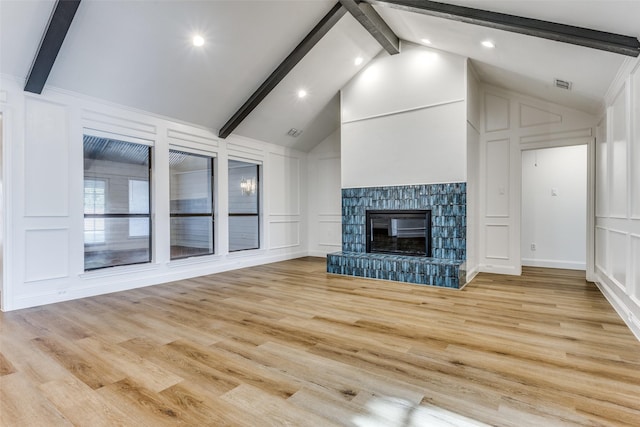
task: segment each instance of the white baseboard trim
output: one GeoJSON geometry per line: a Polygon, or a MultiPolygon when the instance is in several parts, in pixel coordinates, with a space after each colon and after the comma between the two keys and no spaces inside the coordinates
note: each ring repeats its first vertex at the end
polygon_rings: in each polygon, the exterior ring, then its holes
{"type": "Polygon", "coordinates": [[[569,261],[546,260],[544,259],[530,259],[522,258],[522,266],[536,267],[553,268],[559,269],[582,270],[586,270],[586,263],[569,261]]]}
{"type": "Polygon", "coordinates": [[[323,251],[314,250],[308,251],[308,256],[317,257],[326,257],[328,254],[336,252],[337,252],[341,251],[338,249],[339,250],[323,251]]]}
{"type": "Polygon", "coordinates": [[[303,257],[308,255],[308,251],[301,251],[276,254],[262,254],[251,257],[227,257],[215,259],[208,263],[185,265],[181,267],[170,267],[166,265],[156,265],[154,271],[148,271],[142,276],[131,278],[126,275],[114,276],[106,278],[98,276],[92,279],[81,279],[70,286],[41,292],[20,295],[16,295],[11,303],[4,307],[4,311],[10,311],[54,303],[101,295],[177,281],[249,267],[303,257]]]}
{"type": "Polygon", "coordinates": [[[466,283],[468,283],[475,278],[475,277],[479,272],[479,268],[480,267],[476,266],[471,269],[472,270],[467,271],[466,279],[466,283]]]}
{"type": "MultiPolygon", "coordinates": [[[[610,286],[616,286],[612,284],[607,284],[607,279],[597,274],[596,275],[598,280],[594,281],[596,285],[620,317],[639,341],[640,341],[640,320],[633,312],[630,306],[629,306],[617,295],[611,290],[610,286]]],[[[633,303],[630,298],[629,299],[631,303],[633,303]]],[[[640,308],[638,310],[640,313],[640,308]]]]}
{"type": "Polygon", "coordinates": [[[513,266],[494,265],[484,264],[478,264],[478,272],[491,273],[498,274],[511,275],[515,275],[517,276],[521,275],[521,268],[513,266]]]}

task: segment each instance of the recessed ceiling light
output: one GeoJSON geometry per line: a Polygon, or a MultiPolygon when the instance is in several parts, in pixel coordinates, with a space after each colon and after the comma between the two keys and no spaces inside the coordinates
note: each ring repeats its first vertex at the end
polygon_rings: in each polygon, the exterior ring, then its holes
{"type": "Polygon", "coordinates": [[[495,44],[490,40],[486,40],[481,42],[482,46],[483,46],[487,48],[495,48],[495,44]]]}
{"type": "Polygon", "coordinates": [[[300,89],[297,94],[299,98],[303,98],[307,96],[307,91],[303,89],[300,89]]]}
{"type": "Polygon", "coordinates": [[[199,35],[195,35],[192,40],[194,46],[199,47],[203,46],[205,41],[203,37],[199,35]]]}
{"type": "Polygon", "coordinates": [[[355,57],[354,64],[357,66],[361,65],[363,63],[364,59],[361,57],[357,57],[356,59],[355,57]]]}
{"type": "Polygon", "coordinates": [[[421,41],[422,43],[427,45],[431,45],[433,43],[428,39],[425,38],[421,39],[421,41]]]}

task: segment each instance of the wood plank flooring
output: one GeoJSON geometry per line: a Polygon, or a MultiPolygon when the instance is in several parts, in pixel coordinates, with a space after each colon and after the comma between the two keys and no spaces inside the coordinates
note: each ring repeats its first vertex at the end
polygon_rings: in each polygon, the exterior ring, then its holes
{"type": "Polygon", "coordinates": [[[586,283],[581,272],[527,268],[522,277],[482,274],[460,291],[325,274],[325,259],[303,258],[162,285],[0,314],[0,425],[5,426],[284,426],[511,426],[640,425],[640,345],[594,285],[586,283]]]}

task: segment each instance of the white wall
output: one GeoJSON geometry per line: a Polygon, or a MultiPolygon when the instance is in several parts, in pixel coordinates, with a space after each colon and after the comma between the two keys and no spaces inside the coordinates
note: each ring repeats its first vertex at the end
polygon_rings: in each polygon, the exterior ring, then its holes
{"type": "Polygon", "coordinates": [[[385,55],[375,59],[343,88],[341,94],[341,132],[342,188],[458,182],[466,181],[467,166],[466,139],[466,95],[465,58],[403,42],[401,54],[391,56],[385,55]]]}
{"type": "Polygon", "coordinates": [[[586,144],[593,146],[595,117],[579,111],[483,84],[481,88],[482,108],[480,155],[479,244],[479,271],[519,275],[521,271],[521,154],[523,150],[586,144]]]}
{"type": "Polygon", "coordinates": [[[640,340],[640,60],[628,60],[619,77],[612,85],[606,98],[606,112],[599,123],[597,131],[598,138],[596,152],[596,228],[595,232],[596,252],[595,262],[598,286],[633,332],[640,340]]]}
{"type": "Polygon", "coordinates": [[[340,167],[340,133],[339,128],[308,153],[308,182],[307,201],[309,209],[309,223],[308,232],[309,254],[315,256],[324,256],[328,253],[340,251],[341,247],[342,232],[340,167]]]}
{"type": "Polygon", "coordinates": [[[587,145],[522,151],[522,202],[521,243],[522,265],[529,266],[586,270],[587,204],[587,145]]]}
{"type": "Polygon", "coordinates": [[[39,96],[22,92],[22,82],[4,78],[1,82],[0,110],[5,121],[6,175],[8,179],[7,228],[12,233],[7,242],[5,265],[10,265],[2,294],[2,310],[9,310],[144,286],[306,255],[305,203],[301,202],[300,192],[306,185],[306,153],[233,135],[220,141],[213,131],[69,93],[48,88],[39,96]],[[150,141],[153,145],[152,175],[153,261],[149,264],[127,266],[84,272],[83,216],[83,128],[150,141]],[[169,198],[169,148],[182,149],[216,156],[216,255],[170,261],[169,198]],[[261,250],[228,254],[227,160],[231,158],[261,162],[263,166],[261,213],[261,250]]]}

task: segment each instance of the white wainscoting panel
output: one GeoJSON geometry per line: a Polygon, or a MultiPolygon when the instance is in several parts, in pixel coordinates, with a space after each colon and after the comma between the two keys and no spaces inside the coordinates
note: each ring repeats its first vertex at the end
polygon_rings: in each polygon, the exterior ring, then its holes
{"type": "Polygon", "coordinates": [[[485,258],[490,259],[498,259],[507,260],[510,258],[509,247],[509,225],[486,225],[485,230],[486,235],[485,240],[485,258]]]}
{"type": "Polygon", "coordinates": [[[601,217],[608,216],[609,210],[608,183],[608,177],[607,173],[608,169],[608,145],[606,139],[597,140],[596,151],[596,216],[601,217]]]}
{"type": "Polygon", "coordinates": [[[206,131],[197,132],[193,130],[171,129],[167,129],[167,136],[168,140],[171,145],[202,150],[208,152],[213,149],[217,149],[219,145],[218,139],[215,138],[213,134],[208,135],[206,131]]]}
{"type": "Polygon", "coordinates": [[[630,294],[634,296],[640,302],[640,262],[637,261],[640,260],[640,235],[635,235],[631,235],[631,259],[636,261],[631,263],[632,272],[632,276],[630,282],[633,288],[630,294]]]}
{"type": "Polygon", "coordinates": [[[609,275],[617,285],[626,291],[627,279],[628,247],[628,237],[627,233],[613,230],[609,230],[609,253],[610,271],[609,275]]]}
{"type": "Polygon", "coordinates": [[[546,124],[562,123],[562,116],[558,114],[531,106],[526,104],[520,103],[520,127],[528,127],[546,124]]]}
{"type": "Polygon", "coordinates": [[[609,188],[610,202],[610,212],[611,216],[619,218],[627,218],[627,212],[627,121],[626,90],[624,86],[616,98],[614,105],[610,109],[610,113],[612,117],[612,125],[610,131],[611,135],[610,160],[611,171],[610,176],[611,180],[609,188]]]}
{"type": "Polygon", "coordinates": [[[485,191],[486,199],[486,217],[509,217],[509,211],[510,156],[508,138],[499,140],[486,142],[486,159],[487,164],[486,171],[486,187],[485,191]]]}
{"type": "Polygon", "coordinates": [[[270,181],[269,202],[270,215],[276,215],[280,216],[289,215],[300,215],[300,191],[299,184],[301,179],[300,174],[300,158],[269,152],[269,171],[265,172],[269,174],[270,181]]]}
{"type": "Polygon", "coordinates": [[[65,228],[63,229],[41,229],[25,230],[25,282],[53,279],[67,277],[69,274],[69,230],[65,228]]]}
{"type": "Polygon", "coordinates": [[[85,128],[101,130],[107,132],[135,137],[139,137],[147,139],[154,139],[157,131],[157,127],[147,121],[139,120],[133,117],[123,117],[121,111],[113,114],[88,110],[83,110],[82,116],[85,128]]]}
{"type": "Polygon", "coordinates": [[[510,103],[509,99],[499,96],[491,94],[485,94],[485,132],[492,132],[510,129],[510,103]]]}
{"type": "Polygon", "coordinates": [[[630,168],[631,177],[631,214],[633,218],[640,219],[640,167],[636,167],[640,164],[640,67],[638,67],[632,77],[632,82],[631,123],[632,132],[631,155],[631,165],[635,166],[630,168]]]}
{"type": "Polygon", "coordinates": [[[319,240],[318,245],[323,246],[335,246],[336,248],[340,248],[342,243],[341,241],[342,237],[342,229],[341,218],[333,219],[327,216],[328,217],[320,217],[318,221],[319,234],[318,238],[319,240]]]}
{"type": "Polygon", "coordinates": [[[24,190],[25,206],[25,216],[38,217],[67,216],[69,203],[68,191],[69,185],[69,135],[67,110],[65,106],[50,102],[27,98],[26,103],[25,162],[25,186],[24,190]]]}
{"type": "Polygon", "coordinates": [[[608,271],[607,252],[606,248],[608,247],[607,239],[608,235],[607,230],[601,227],[596,227],[595,238],[596,251],[595,256],[595,266],[603,272],[607,273],[608,271]]]}
{"type": "Polygon", "coordinates": [[[269,249],[278,249],[292,247],[300,245],[300,224],[298,220],[288,220],[284,221],[273,221],[269,223],[270,230],[269,235],[270,236],[269,249]]]}
{"type": "Polygon", "coordinates": [[[331,158],[322,158],[318,160],[317,165],[319,178],[322,180],[322,189],[330,189],[334,191],[319,191],[318,194],[311,194],[310,197],[317,197],[319,212],[321,215],[341,212],[341,161],[340,157],[333,157],[331,158]]]}

